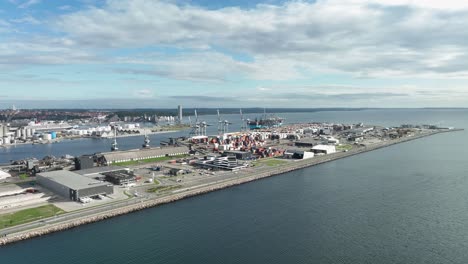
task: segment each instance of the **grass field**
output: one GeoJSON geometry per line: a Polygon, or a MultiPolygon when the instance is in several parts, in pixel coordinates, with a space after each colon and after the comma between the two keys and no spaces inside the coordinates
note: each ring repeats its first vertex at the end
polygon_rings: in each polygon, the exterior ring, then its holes
{"type": "Polygon", "coordinates": [[[38,207],[22,210],[17,212],[8,214],[0,215],[0,229],[26,223],[64,213],[66,212],[57,207],[53,205],[46,205],[38,207]]]}
{"type": "Polygon", "coordinates": [[[254,162],[252,163],[256,166],[261,165],[271,166],[270,167],[282,165],[286,163],[287,163],[287,161],[275,158],[264,158],[266,159],[261,159],[254,162]]]}
{"type": "Polygon", "coordinates": [[[183,125],[176,125],[164,126],[160,127],[160,130],[158,131],[174,131],[186,129],[190,127],[189,125],[185,125],[181,124],[183,125]]]}
{"type": "Polygon", "coordinates": [[[164,157],[145,159],[146,160],[131,161],[114,163],[113,165],[120,166],[128,166],[141,164],[148,163],[159,162],[176,159],[186,157],[189,155],[179,155],[177,156],[164,157]]]}
{"type": "Polygon", "coordinates": [[[353,147],[353,146],[349,144],[344,144],[346,145],[340,145],[335,148],[338,150],[346,150],[348,151],[352,149],[353,147]]]}
{"type": "Polygon", "coordinates": [[[158,192],[161,192],[166,191],[173,190],[183,187],[180,185],[173,185],[169,186],[159,186],[151,188],[150,188],[146,191],[152,193],[158,192]]]}

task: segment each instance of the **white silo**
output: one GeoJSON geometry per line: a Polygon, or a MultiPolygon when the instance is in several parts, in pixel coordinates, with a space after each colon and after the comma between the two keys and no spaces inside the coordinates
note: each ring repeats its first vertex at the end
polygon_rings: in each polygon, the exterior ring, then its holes
{"type": "Polygon", "coordinates": [[[52,140],[52,135],[48,133],[44,133],[42,136],[43,140],[52,140]]]}

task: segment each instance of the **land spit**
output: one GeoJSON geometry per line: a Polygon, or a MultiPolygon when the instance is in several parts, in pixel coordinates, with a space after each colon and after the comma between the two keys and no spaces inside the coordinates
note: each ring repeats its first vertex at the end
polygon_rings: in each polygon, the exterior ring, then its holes
{"type": "Polygon", "coordinates": [[[201,187],[194,187],[178,190],[173,194],[163,197],[146,200],[143,200],[139,203],[128,205],[98,213],[90,216],[79,217],[75,219],[31,229],[23,232],[13,233],[1,238],[0,239],[0,246],[33,238],[60,231],[62,231],[83,225],[100,221],[114,217],[172,202],[202,194],[261,179],[320,164],[374,150],[400,143],[436,134],[448,132],[459,131],[463,129],[443,129],[439,130],[382,142],[364,147],[360,147],[346,152],[341,152],[309,159],[296,161],[296,162],[276,168],[268,169],[235,178],[217,182],[201,187]]]}

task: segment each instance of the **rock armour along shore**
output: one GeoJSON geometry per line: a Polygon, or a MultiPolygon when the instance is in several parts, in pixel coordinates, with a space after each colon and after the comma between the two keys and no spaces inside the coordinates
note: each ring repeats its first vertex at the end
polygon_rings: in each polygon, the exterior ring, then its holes
{"type": "Polygon", "coordinates": [[[64,222],[38,228],[19,234],[11,234],[6,237],[0,238],[0,246],[1,246],[41,236],[60,231],[62,231],[114,217],[172,202],[198,195],[250,182],[264,178],[273,176],[308,167],[343,158],[404,142],[440,133],[458,131],[462,129],[455,129],[451,130],[445,130],[409,137],[399,139],[381,143],[366,147],[362,147],[346,152],[335,153],[328,156],[322,156],[324,159],[310,159],[298,161],[290,166],[286,166],[269,171],[260,172],[240,178],[227,180],[225,182],[217,183],[207,186],[182,192],[178,194],[174,194],[167,197],[151,199],[140,203],[106,211],[92,216],[88,216],[69,221],[64,222]]]}

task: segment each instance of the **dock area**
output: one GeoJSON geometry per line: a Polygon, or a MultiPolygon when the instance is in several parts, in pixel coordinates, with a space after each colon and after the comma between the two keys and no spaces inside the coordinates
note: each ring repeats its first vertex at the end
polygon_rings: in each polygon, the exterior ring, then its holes
{"type": "MultiPolygon", "coordinates": [[[[121,215],[168,203],[190,197],[269,177],[343,158],[405,142],[437,134],[451,132],[459,131],[459,129],[436,129],[417,134],[370,144],[363,144],[358,147],[345,151],[340,151],[332,154],[316,156],[310,159],[304,159],[291,161],[283,163],[279,166],[260,166],[250,167],[244,170],[219,173],[212,175],[207,175],[202,179],[198,179],[194,176],[192,181],[185,177],[182,183],[176,183],[173,178],[165,176],[158,179],[164,185],[165,181],[173,184],[173,188],[163,189],[166,191],[161,193],[140,195],[127,199],[118,200],[107,204],[103,203],[95,206],[69,212],[45,219],[7,228],[0,230],[0,245],[4,245],[48,234],[107,219],[112,217],[121,215]]],[[[148,184],[143,184],[136,189],[142,194],[148,188],[148,184]]],[[[172,169],[184,169],[183,165],[172,166],[172,169]]],[[[144,165],[140,165],[135,168],[145,170],[144,165]]]]}

